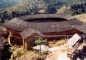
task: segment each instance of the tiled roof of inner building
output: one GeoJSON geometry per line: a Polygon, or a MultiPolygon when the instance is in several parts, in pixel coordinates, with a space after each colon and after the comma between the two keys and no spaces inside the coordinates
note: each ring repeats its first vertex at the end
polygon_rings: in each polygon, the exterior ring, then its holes
{"type": "Polygon", "coordinates": [[[20,33],[20,34],[22,37],[24,39],[32,35],[32,34],[36,34],[40,36],[42,36],[44,35],[39,32],[39,31],[29,28],[25,30],[20,33]],[[27,32],[28,32],[28,33],[27,34],[27,32]]]}

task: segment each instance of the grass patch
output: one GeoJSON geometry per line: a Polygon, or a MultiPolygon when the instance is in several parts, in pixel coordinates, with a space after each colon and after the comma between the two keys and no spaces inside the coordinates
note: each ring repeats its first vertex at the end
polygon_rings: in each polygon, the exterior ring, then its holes
{"type": "Polygon", "coordinates": [[[86,22],[86,14],[81,14],[79,15],[78,15],[73,16],[81,21],[86,22]]]}
{"type": "Polygon", "coordinates": [[[40,55],[34,51],[30,50],[32,51],[27,51],[22,48],[11,47],[11,50],[10,51],[14,53],[12,54],[10,60],[29,60],[27,59],[31,60],[34,60],[40,58],[40,55]]]}
{"type": "Polygon", "coordinates": [[[12,60],[20,57],[26,53],[26,52],[27,51],[22,48],[11,47],[10,50],[12,53],[10,60],[12,60]]]}
{"type": "Polygon", "coordinates": [[[56,40],[50,41],[48,42],[50,47],[53,47],[62,45],[66,43],[67,41],[67,39],[64,39],[60,40],[56,40]]]}

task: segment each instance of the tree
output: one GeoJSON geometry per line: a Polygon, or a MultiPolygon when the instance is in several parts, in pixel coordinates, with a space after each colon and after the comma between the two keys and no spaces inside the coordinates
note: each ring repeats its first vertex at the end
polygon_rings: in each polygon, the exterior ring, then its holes
{"type": "Polygon", "coordinates": [[[53,6],[52,8],[48,8],[47,11],[47,12],[51,14],[55,14],[57,11],[53,6]]]}
{"type": "Polygon", "coordinates": [[[16,17],[16,12],[14,11],[12,11],[12,16],[13,18],[16,17]]]}
{"type": "Polygon", "coordinates": [[[7,19],[8,19],[8,15],[7,11],[4,11],[1,16],[1,22],[4,23],[4,20],[7,19]]]}
{"type": "Polygon", "coordinates": [[[40,55],[42,55],[41,50],[41,45],[43,44],[47,44],[47,39],[43,40],[41,37],[39,38],[36,40],[35,39],[35,44],[40,45],[40,55]]]}

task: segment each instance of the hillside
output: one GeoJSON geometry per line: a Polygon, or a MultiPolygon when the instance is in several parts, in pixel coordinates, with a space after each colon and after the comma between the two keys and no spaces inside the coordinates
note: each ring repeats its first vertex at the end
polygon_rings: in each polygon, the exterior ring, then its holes
{"type": "Polygon", "coordinates": [[[29,1],[26,0],[24,1],[23,1],[19,3],[12,7],[6,9],[7,12],[10,13],[13,11],[20,12],[18,13],[28,12],[26,11],[30,12],[34,10],[35,10],[34,13],[38,8],[42,8],[45,9],[46,7],[45,2],[43,2],[43,0],[38,1],[40,0],[27,0],[29,1]],[[10,10],[10,11],[9,12],[9,10],[10,10]]]}
{"type": "Polygon", "coordinates": [[[39,0],[25,0],[25,1],[23,1],[15,5],[15,6],[9,7],[9,8],[3,9],[0,12],[1,16],[0,16],[4,20],[4,19],[10,19],[10,18],[17,17],[17,16],[26,15],[26,14],[36,14],[38,12],[38,9],[42,8],[42,9],[46,10],[47,7],[46,3],[42,0],[39,1],[39,0]],[[4,16],[6,16],[4,17],[4,16]],[[5,18],[6,17],[6,18],[5,18]]]}
{"type": "Polygon", "coordinates": [[[16,4],[16,1],[12,0],[0,0],[0,9],[10,7],[16,4]]]}
{"type": "Polygon", "coordinates": [[[0,18],[1,22],[3,22],[3,20],[9,20],[15,17],[16,17],[29,14],[38,14],[39,9],[40,10],[44,10],[46,14],[47,13],[52,14],[58,13],[56,14],[60,13],[58,14],[79,14],[86,13],[85,9],[86,10],[85,6],[86,8],[86,2],[85,4],[86,1],[85,0],[81,1],[83,0],[51,0],[53,1],[49,0],[1,0],[0,3],[1,4],[5,4],[3,5],[0,5],[2,7],[0,8],[4,8],[4,9],[1,9],[0,12],[0,16],[1,20],[0,18]],[[6,4],[7,2],[9,4],[7,5],[6,4]],[[6,7],[8,6],[8,8],[5,8],[6,7]],[[3,6],[5,5],[6,5],[7,6],[3,6]]]}
{"type": "Polygon", "coordinates": [[[0,0],[0,9],[11,7],[25,0],[0,0]]]}
{"type": "MultiPolygon", "coordinates": [[[[5,7],[15,5],[16,9],[17,7],[21,7],[23,8],[27,6],[32,6],[31,5],[33,2],[34,8],[36,4],[40,4],[41,6],[40,1],[41,1],[43,2],[41,3],[46,3],[44,4],[48,5],[49,8],[54,7],[58,8],[56,7],[60,6],[65,5],[71,5],[80,4],[84,2],[82,1],[86,2],[85,0],[51,0],[53,1],[49,0],[42,0],[38,1],[40,0],[23,0],[25,1],[21,0],[0,0],[0,8],[7,8],[5,7]],[[20,2],[20,3],[19,4],[19,2],[20,2]],[[29,5],[27,5],[27,4],[28,4],[29,5]],[[22,6],[22,5],[23,5],[24,6],[22,6]]],[[[13,9],[15,9],[14,6],[13,9]]],[[[44,7],[46,7],[45,5],[44,7]]],[[[8,7],[7,9],[9,9],[8,7]]],[[[27,8],[28,8],[29,7],[27,7],[27,8]]],[[[42,8],[43,7],[41,7],[41,8],[42,8]]]]}
{"type": "Polygon", "coordinates": [[[51,2],[51,0],[43,0],[45,1],[45,2],[50,4],[51,3],[53,3],[62,2],[66,4],[70,4],[71,5],[81,3],[84,1],[85,3],[85,0],[52,0],[53,1],[51,2]]]}

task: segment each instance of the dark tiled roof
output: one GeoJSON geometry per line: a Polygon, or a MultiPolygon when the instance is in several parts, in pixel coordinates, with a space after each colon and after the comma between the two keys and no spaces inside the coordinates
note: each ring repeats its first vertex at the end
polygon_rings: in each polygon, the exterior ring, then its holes
{"type": "Polygon", "coordinates": [[[83,23],[83,22],[75,18],[76,19],[71,19],[69,22],[70,24],[75,26],[80,25],[84,24],[83,23]]]}
{"type": "Polygon", "coordinates": [[[24,20],[34,19],[41,18],[63,18],[69,20],[75,18],[69,14],[68,15],[66,14],[36,14],[34,15],[27,15],[19,17],[17,18],[24,20]]]}
{"type": "Polygon", "coordinates": [[[82,24],[84,25],[76,26],[76,29],[86,34],[86,23],[82,24]]]}
{"type": "MultiPolygon", "coordinates": [[[[30,28],[35,30],[38,30],[39,32],[45,33],[45,32],[61,32],[61,31],[69,30],[74,28],[74,26],[81,25],[84,23],[76,19],[66,20],[66,21],[59,21],[59,19],[57,19],[55,21],[49,21],[47,19],[46,20],[42,20],[41,19],[39,21],[25,21],[25,20],[23,20],[24,17],[26,19],[27,17],[26,16],[25,17],[23,16],[23,17],[21,17],[22,18],[22,20],[20,18],[15,18],[5,23],[5,26],[11,29],[16,30],[16,31],[22,31],[28,28],[30,28]],[[58,21],[59,21],[59,22],[58,21]]],[[[30,17],[29,16],[31,16],[31,19],[32,19],[32,17],[34,17],[34,15],[32,16],[32,15],[28,15],[28,17],[30,19],[30,17]]],[[[42,18],[41,15],[37,15],[38,17],[42,18]]],[[[54,18],[54,14],[52,18],[54,18]]],[[[47,18],[46,15],[45,16],[47,18]]],[[[61,18],[61,15],[60,18],[61,18]]],[[[55,14],[56,15],[56,14],[55,14]]],[[[50,16],[50,15],[49,15],[50,16]]],[[[66,15],[65,15],[66,16],[66,15]]],[[[43,16],[44,17],[44,16],[43,16]]],[[[36,17],[35,17],[36,18],[36,17]]]]}

